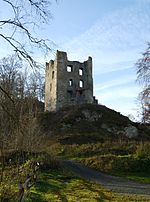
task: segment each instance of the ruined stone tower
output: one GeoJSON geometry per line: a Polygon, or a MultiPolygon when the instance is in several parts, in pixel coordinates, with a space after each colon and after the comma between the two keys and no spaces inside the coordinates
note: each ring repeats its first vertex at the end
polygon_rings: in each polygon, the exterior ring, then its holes
{"type": "Polygon", "coordinates": [[[87,103],[93,103],[93,89],[92,68],[92,59],[90,56],[87,61],[81,63],[77,61],[69,61],[67,58],[67,54],[68,53],[64,52],[57,51],[56,57],[54,61],[52,60],[51,59],[49,63],[46,63],[45,89],[45,110],[52,111],[56,111],[61,108],[63,107],[82,104],[87,103]]]}

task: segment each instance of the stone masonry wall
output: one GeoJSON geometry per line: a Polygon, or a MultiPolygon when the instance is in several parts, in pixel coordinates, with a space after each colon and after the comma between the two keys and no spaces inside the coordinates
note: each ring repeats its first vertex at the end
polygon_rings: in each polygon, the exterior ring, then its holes
{"type": "Polygon", "coordinates": [[[93,103],[93,88],[92,67],[92,58],[90,57],[89,56],[88,60],[82,63],[77,61],[69,61],[67,58],[67,54],[68,53],[64,52],[57,51],[56,57],[54,61],[52,60],[48,63],[46,63],[45,89],[45,110],[52,111],[56,111],[61,108],[64,107],[73,105],[77,105],[87,103],[93,103]]]}

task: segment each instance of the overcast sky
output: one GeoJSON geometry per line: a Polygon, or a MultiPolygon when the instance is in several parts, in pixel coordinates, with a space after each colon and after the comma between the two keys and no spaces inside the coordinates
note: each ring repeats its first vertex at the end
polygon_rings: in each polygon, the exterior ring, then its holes
{"type": "MultiPolygon", "coordinates": [[[[54,1],[51,6],[51,11],[53,15],[53,18],[47,26],[40,31],[40,36],[48,38],[56,44],[55,50],[56,49],[68,52],[68,60],[77,60],[82,61],[87,60],[88,56],[93,57],[94,94],[101,104],[120,112],[125,115],[132,114],[136,117],[136,99],[141,88],[135,83],[136,77],[136,73],[135,64],[141,56],[141,54],[147,47],[146,42],[150,40],[150,0],[59,0],[57,5],[54,1]]],[[[38,55],[38,59],[45,62],[43,55],[38,55]]],[[[48,60],[54,59],[54,54],[50,55],[49,56],[48,60]]],[[[0,48],[0,54],[3,55],[2,46],[0,48]]]]}

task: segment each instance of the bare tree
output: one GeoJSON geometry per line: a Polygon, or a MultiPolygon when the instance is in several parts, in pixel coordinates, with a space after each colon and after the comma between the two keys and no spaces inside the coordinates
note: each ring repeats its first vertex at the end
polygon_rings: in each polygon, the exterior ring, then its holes
{"type": "MultiPolygon", "coordinates": [[[[3,175],[5,168],[5,153],[13,150],[20,153],[23,151],[30,152],[37,151],[41,147],[41,143],[43,139],[43,136],[41,136],[39,131],[34,132],[34,117],[36,112],[38,108],[39,103],[38,98],[40,90],[41,80],[40,82],[29,75],[26,75],[26,73],[23,73],[22,66],[22,62],[14,55],[7,58],[3,58],[0,62],[0,85],[2,89],[0,92],[0,153],[1,153],[0,157],[2,161],[0,162],[1,166],[1,174],[0,183],[4,182],[3,181],[3,175]],[[30,76],[33,80],[34,81],[30,81],[30,76]]],[[[27,184],[30,183],[31,176],[30,175],[22,185],[22,183],[19,176],[18,179],[19,189],[23,190],[27,188],[27,184]]],[[[20,176],[19,171],[20,164],[18,163],[17,175],[20,176]]],[[[23,192],[20,192],[21,198],[24,197],[23,192]]],[[[38,77],[40,77],[39,72],[38,77]]]]}
{"type": "Polygon", "coordinates": [[[17,0],[19,1],[13,0],[2,0],[0,10],[7,6],[7,8],[9,11],[9,15],[6,17],[4,17],[8,19],[0,19],[0,38],[2,39],[9,44],[12,49],[21,57],[28,61],[31,66],[35,67],[37,63],[35,61],[32,54],[33,48],[35,49],[42,50],[42,54],[52,50],[52,42],[49,41],[44,39],[38,38],[33,30],[38,29],[41,25],[42,24],[47,23],[50,18],[52,17],[49,9],[50,7],[50,1],[48,0],[17,0]]]}
{"type": "MultiPolygon", "coordinates": [[[[34,82],[30,82],[30,85],[25,85],[28,83],[25,76],[21,74],[20,68],[22,68],[21,60],[16,60],[13,58],[4,58],[0,63],[0,152],[2,157],[4,151],[12,146],[17,150],[27,148],[35,146],[35,142],[38,146],[40,139],[36,142],[37,135],[33,137],[33,128],[31,122],[33,118],[33,113],[31,113],[33,109],[33,101],[35,105],[36,96],[40,91],[36,88],[41,85],[37,84],[34,82]]],[[[33,50],[41,50],[43,54],[48,52],[52,50],[52,42],[48,40],[39,38],[37,36],[36,31],[42,24],[47,23],[51,16],[49,9],[50,4],[50,0],[1,0],[0,13],[3,9],[4,6],[9,12],[4,18],[0,19],[0,38],[6,42],[10,47],[10,49],[14,51],[20,59],[25,59],[29,63],[31,67],[35,68],[38,65],[34,58],[33,50]]],[[[2,183],[3,177],[4,163],[4,159],[2,159],[1,180],[2,183]]]]}
{"type": "MultiPolygon", "coordinates": [[[[23,128],[22,133],[24,134],[26,126],[27,120],[32,119],[37,111],[42,109],[39,107],[43,107],[38,104],[42,104],[43,103],[39,102],[39,98],[42,99],[41,91],[41,86],[44,86],[43,85],[40,73],[40,72],[35,71],[39,74],[35,74],[27,73],[26,70],[24,74],[22,67],[22,63],[15,55],[11,56],[7,57],[9,58],[3,58],[0,62],[0,85],[2,89],[0,92],[0,107],[1,115],[0,113],[1,123],[0,121],[1,126],[1,130],[6,127],[8,131],[12,124],[12,128],[9,130],[11,131],[15,131],[13,130],[16,122],[20,129],[23,128]],[[6,118],[7,120],[4,119],[4,115],[6,118]]],[[[7,132],[4,134],[6,135],[9,133],[7,132]]]]}
{"type": "Polygon", "coordinates": [[[143,122],[149,122],[150,124],[150,43],[148,43],[148,47],[144,53],[142,54],[142,58],[138,60],[137,64],[136,62],[137,72],[137,81],[143,86],[143,90],[142,91],[139,95],[139,99],[141,103],[142,114],[143,122]]]}

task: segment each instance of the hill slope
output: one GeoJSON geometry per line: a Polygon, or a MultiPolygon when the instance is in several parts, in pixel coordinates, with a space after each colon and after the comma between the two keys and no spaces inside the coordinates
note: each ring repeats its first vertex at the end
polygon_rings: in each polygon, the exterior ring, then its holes
{"type": "Polygon", "coordinates": [[[84,105],[76,107],[69,107],[56,112],[46,112],[41,114],[36,118],[41,131],[47,135],[47,142],[45,146],[48,153],[67,159],[74,159],[88,166],[104,172],[126,175],[130,176],[145,182],[149,182],[150,164],[150,152],[149,148],[150,144],[150,130],[143,125],[131,121],[126,117],[115,111],[101,105],[84,105]]]}
{"type": "MultiPolygon", "coordinates": [[[[138,124],[130,121],[128,117],[121,115],[121,114],[102,105],[93,105],[87,104],[89,105],[84,105],[64,108],[56,112],[48,112],[40,113],[37,118],[38,125],[39,125],[41,130],[45,133],[51,135],[58,135],[62,136],[64,135],[71,134],[70,138],[75,142],[80,143],[78,142],[83,142],[83,138],[78,139],[79,135],[87,134],[90,135],[90,140],[87,140],[88,137],[84,138],[84,141],[96,141],[108,138],[121,138],[142,136],[143,134],[143,127],[138,124]],[[93,136],[91,137],[90,133],[93,136]]],[[[149,136],[148,132],[146,132],[146,136],[149,136]]]]}

